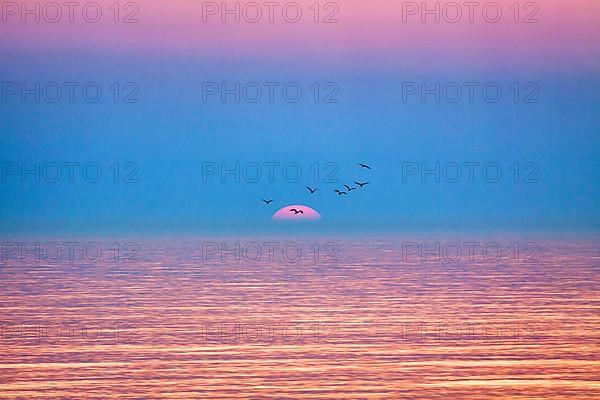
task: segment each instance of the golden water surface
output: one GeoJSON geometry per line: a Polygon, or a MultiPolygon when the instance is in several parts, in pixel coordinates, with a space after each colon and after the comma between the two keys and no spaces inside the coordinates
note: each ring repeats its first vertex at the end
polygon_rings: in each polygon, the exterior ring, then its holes
{"type": "Polygon", "coordinates": [[[600,255],[596,239],[573,237],[531,240],[506,236],[493,239],[401,237],[268,239],[258,238],[221,239],[194,237],[179,238],[78,240],[82,243],[97,242],[105,254],[99,260],[83,259],[76,250],[72,260],[63,255],[59,261],[37,260],[32,253],[34,239],[29,241],[24,260],[16,256],[6,239],[0,266],[1,291],[0,398],[7,399],[226,399],[311,399],[600,399],[600,255]],[[470,257],[447,245],[447,241],[497,244],[504,255],[483,257],[480,247],[470,257]],[[267,255],[265,242],[278,242],[277,249],[267,255]],[[303,251],[299,260],[291,253],[303,251]]]}

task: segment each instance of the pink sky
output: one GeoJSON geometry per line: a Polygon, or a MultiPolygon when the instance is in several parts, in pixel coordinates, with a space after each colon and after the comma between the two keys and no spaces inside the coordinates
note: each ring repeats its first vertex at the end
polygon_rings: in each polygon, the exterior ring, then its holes
{"type": "MultiPolygon", "coordinates": [[[[5,48],[40,50],[101,49],[121,53],[132,52],[193,55],[205,58],[232,55],[247,57],[292,59],[309,56],[324,63],[346,62],[350,59],[358,63],[379,60],[383,62],[397,62],[407,66],[434,67],[433,63],[442,62],[446,65],[495,65],[502,63],[519,66],[548,67],[566,64],[573,67],[597,68],[600,60],[599,46],[595,45],[600,39],[600,2],[593,0],[546,0],[537,2],[540,10],[533,16],[541,22],[530,24],[513,22],[514,12],[509,9],[516,0],[498,0],[503,12],[502,20],[494,24],[485,21],[479,7],[475,9],[474,23],[468,23],[468,7],[462,7],[463,17],[460,23],[434,23],[430,15],[429,23],[421,24],[420,15],[407,16],[407,22],[403,23],[403,1],[351,0],[338,1],[339,9],[334,16],[340,23],[314,23],[314,12],[309,8],[315,0],[298,0],[304,15],[297,24],[285,22],[281,12],[275,11],[275,24],[267,21],[268,8],[261,7],[265,13],[258,23],[220,23],[220,13],[207,17],[207,22],[203,23],[202,1],[178,0],[167,2],[160,0],[139,1],[139,11],[135,16],[140,22],[136,24],[113,23],[113,11],[108,9],[113,1],[99,1],[103,8],[102,20],[95,24],[84,22],[80,11],[75,13],[75,23],[62,22],[20,23],[20,11],[15,15],[2,15],[8,22],[0,24],[0,45],[5,48]]],[[[521,1],[520,19],[535,11],[531,6],[524,8],[528,1],[521,1]]],[[[327,1],[322,1],[320,19],[334,11],[333,6],[323,9],[327,1]]],[[[121,10],[120,19],[129,14],[130,10],[121,10]]],[[[28,7],[32,8],[35,1],[27,0],[28,7]]],[[[427,1],[428,7],[433,8],[434,1],[427,1]]],[[[441,7],[451,2],[440,0],[441,7]]],[[[241,0],[242,7],[251,2],[241,0]]],[[[232,8],[235,2],[227,1],[232,8]]]]}

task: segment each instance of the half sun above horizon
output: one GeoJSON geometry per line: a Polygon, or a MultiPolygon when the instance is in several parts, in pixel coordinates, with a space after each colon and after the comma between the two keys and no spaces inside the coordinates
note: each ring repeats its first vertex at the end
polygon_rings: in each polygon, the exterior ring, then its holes
{"type": "Polygon", "coordinates": [[[308,206],[302,205],[290,205],[282,208],[276,212],[273,216],[273,220],[281,220],[279,221],[288,220],[317,220],[321,218],[321,215],[317,211],[312,208],[308,206]]]}

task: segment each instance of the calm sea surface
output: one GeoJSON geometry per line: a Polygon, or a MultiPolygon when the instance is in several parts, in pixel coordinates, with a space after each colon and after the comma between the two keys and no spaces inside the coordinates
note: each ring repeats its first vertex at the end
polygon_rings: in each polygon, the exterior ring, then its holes
{"type": "Polygon", "coordinates": [[[3,239],[0,266],[0,360],[0,398],[5,399],[177,399],[491,399],[600,399],[600,254],[598,237],[447,237],[439,236],[342,238],[331,237],[278,239],[257,237],[223,238],[190,237],[180,238],[56,239],[30,238],[18,240],[3,239]]]}

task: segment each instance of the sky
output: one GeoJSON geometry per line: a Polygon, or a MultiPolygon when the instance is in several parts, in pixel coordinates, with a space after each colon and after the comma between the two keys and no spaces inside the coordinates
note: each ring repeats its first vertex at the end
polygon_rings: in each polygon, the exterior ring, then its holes
{"type": "MultiPolygon", "coordinates": [[[[239,24],[233,14],[223,14],[220,2],[120,2],[118,16],[111,1],[98,1],[102,17],[92,8],[60,9],[61,17],[45,2],[39,3],[39,15],[27,13],[20,2],[2,4],[0,28],[0,162],[0,232],[101,230],[168,231],[278,229],[270,216],[282,206],[305,203],[323,215],[318,229],[348,230],[467,229],[597,229],[600,222],[599,156],[600,104],[599,3],[591,0],[530,2],[496,1],[493,6],[460,7],[461,19],[448,2],[439,2],[439,23],[434,14],[424,14],[420,2],[358,1],[328,2],[298,1],[293,9],[281,2],[270,17],[268,8],[261,6],[262,18],[255,21],[251,2],[240,2],[239,24]],[[356,181],[372,183],[345,196],[338,196],[333,190],[356,181]],[[293,23],[296,9],[303,11],[300,21],[293,23]],[[310,196],[306,185],[320,189],[310,196]],[[62,178],[53,179],[58,164],[62,178]],[[358,163],[370,164],[371,171],[360,167],[358,163]],[[266,206],[261,199],[275,200],[266,206]]],[[[35,10],[35,1],[25,1],[28,10],[35,10]]],[[[435,10],[435,2],[428,1],[427,10],[435,10]]]]}

